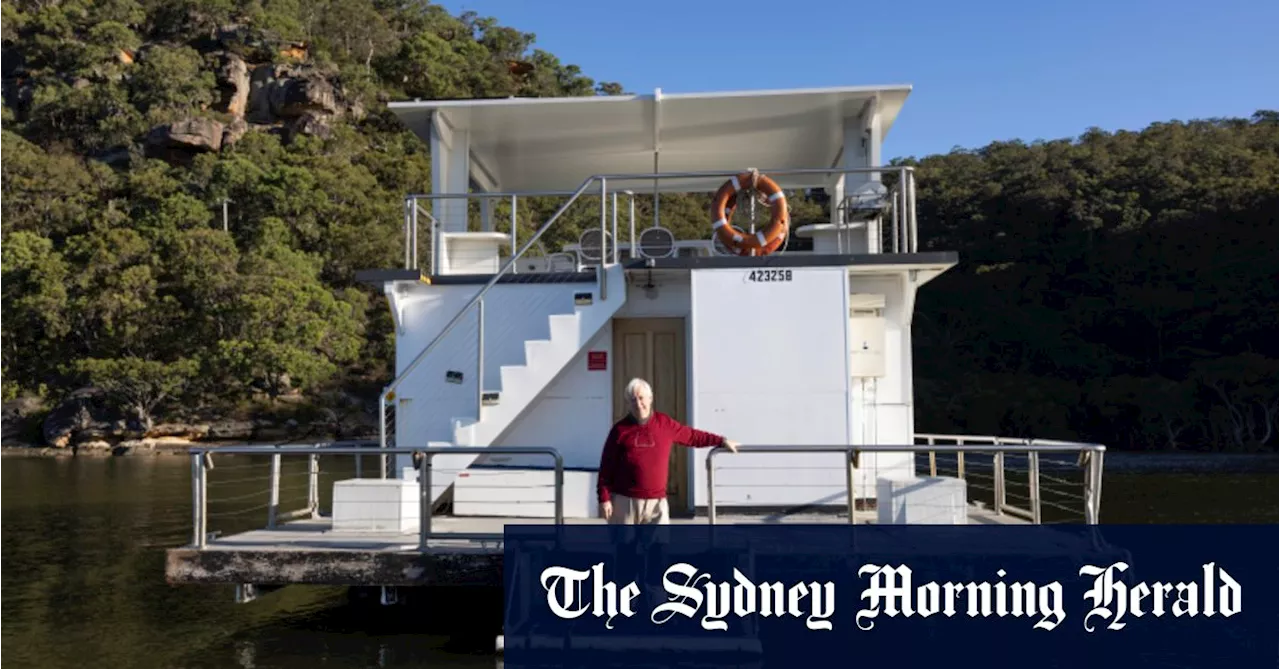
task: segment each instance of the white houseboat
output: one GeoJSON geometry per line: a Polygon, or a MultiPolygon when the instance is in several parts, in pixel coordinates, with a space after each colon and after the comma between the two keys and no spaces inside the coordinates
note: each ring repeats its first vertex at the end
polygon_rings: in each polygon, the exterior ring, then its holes
{"type": "Polygon", "coordinates": [[[364,271],[359,278],[383,292],[395,321],[396,377],[383,392],[380,435],[372,448],[326,445],[270,449],[268,528],[211,537],[208,517],[210,464],[222,454],[260,451],[219,449],[193,456],[193,545],[170,551],[168,574],[173,582],[259,584],[316,583],[393,586],[475,577],[474,564],[451,572],[442,561],[499,560],[501,529],[506,522],[598,522],[594,480],[605,436],[625,410],[620,390],[634,376],[651,382],[657,411],[743,443],[742,453],[677,447],[672,454],[669,496],[674,522],[751,522],[817,518],[837,522],[939,523],[1042,522],[1056,513],[1073,522],[1098,522],[1103,447],[1095,445],[917,434],[913,392],[912,321],[918,291],[959,262],[955,251],[929,249],[918,237],[915,171],[885,164],[881,149],[912,89],[902,85],[755,92],[396,102],[389,107],[431,147],[432,191],[405,197],[404,267],[364,271]],[[299,514],[280,512],[281,461],[308,460],[307,502],[299,514]],[[823,220],[793,220],[791,200],[820,188],[829,202],[823,220]],[[383,463],[324,480],[328,459],[364,451],[383,463]],[[662,211],[659,194],[698,193],[706,203],[696,213],[662,211]],[[561,198],[552,213],[531,219],[532,198],[561,198]],[[676,238],[675,230],[698,229],[700,238],[676,238]]]}

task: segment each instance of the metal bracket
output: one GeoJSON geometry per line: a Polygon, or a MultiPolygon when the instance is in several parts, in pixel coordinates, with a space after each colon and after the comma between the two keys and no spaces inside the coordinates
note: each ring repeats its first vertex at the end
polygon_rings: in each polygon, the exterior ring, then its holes
{"type": "Polygon", "coordinates": [[[384,292],[388,300],[393,319],[393,323],[397,334],[404,334],[404,315],[405,307],[395,284],[387,284],[384,288],[384,292]]]}
{"type": "Polygon", "coordinates": [[[398,589],[394,586],[381,586],[380,591],[380,603],[384,606],[388,606],[397,604],[399,600],[398,594],[398,589]]]}

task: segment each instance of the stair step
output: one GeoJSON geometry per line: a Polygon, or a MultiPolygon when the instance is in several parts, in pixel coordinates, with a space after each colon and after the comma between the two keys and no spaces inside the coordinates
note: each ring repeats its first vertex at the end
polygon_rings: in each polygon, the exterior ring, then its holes
{"type": "Polygon", "coordinates": [[[526,380],[530,372],[528,366],[514,365],[509,366],[502,366],[500,369],[500,375],[503,391],[510,395],[519,395],[520,391],[526,386],[526,380]]]}
{"type": "MultiPolygon", "coordinates": [[[[550,329],[545,339],[524,340],[525,356],[524,364],[500,365],[499,370],[499,388],[482,392],[478,407],[472,404],[470,410],[479,411],[477,416],[454,417],[452,421],[452,443],[458,446],[488,446],[501,436],[514,420],[518,419],[579,352],[625,301],[625,275],[620,267],[608,268],[607,300],[598,290],[574,290],[574,307],[571,313],[550,314],[545,317],[550,329]]],[[[436,470],[442,484],[447,479],[451,484],[457,475],[446,473],[444,464],[451,466],[457,471],[465,468],[479,456],[470,454],[440,456],[442,465],[436,470]]],[[[446,379],[456,383],[475,374],[475,370],[459,368],[453,378],[446,379]]]]}
{"type": "Polygon", "coordinates": [[[570,345],[576,342],[579,335],[579,316],[576,314],[554,314],[549,317],[551,337],[552,342],[569,342],[570,345]]]}
{"type": "Polygon", "coordinates": [[[453,423],[454,441],[455,445],[464,446],[468,446],[473,445],[474,427],[480,422],[474,418],[454,418],[452,422],[453,423]]]}
{"type": "Polygon", "coordinates": [[[525,367],[530,368],[535,368],[539,366],[539,362],[546,359],[553,349],[553,343],[549,340],[527,340],[525,343],[525,367]]]}

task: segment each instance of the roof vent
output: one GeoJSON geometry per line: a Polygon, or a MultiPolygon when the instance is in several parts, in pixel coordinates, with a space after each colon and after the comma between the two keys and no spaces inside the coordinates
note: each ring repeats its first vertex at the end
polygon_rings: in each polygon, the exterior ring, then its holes
{"type": "Polygon", "coordinates": [[[643,231],[640,235],[638,242],[640,255],[646,258],[666,258],[675,255],[675,236],[668,230],[661,227],[653,227],[643,231]]]}

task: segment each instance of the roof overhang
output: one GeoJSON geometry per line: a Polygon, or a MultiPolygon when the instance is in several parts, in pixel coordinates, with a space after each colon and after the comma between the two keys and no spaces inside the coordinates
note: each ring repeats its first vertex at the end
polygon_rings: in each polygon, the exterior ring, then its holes
{"type": "MultiPolygon", "coordinates": [[[[392,102],[388,107],[418,136],[429,142],[433,122],[442,124],[446,130],[466,131],[472,166],[483,170],[499,191],[573,191],[592,175],[690,172],[830,168],[840,161],[846,119],[857,118],[878,103],[881,140],[886,136],[912,87],[907,85],[762,91],[643,95],[552,98],[520,98],[392,102]]],[[[663,191],[704,191],[716,189],[725,178],[659,181],[663,191]]],[[[821,187],[831,180],[827,175],[780,176],[777,180],[786,188],[821,187]]],[[[631,188],[639,192],[653,192],[654,180],[642,180],[629,184],[611,184],[611,189],[631,188]]]]}

